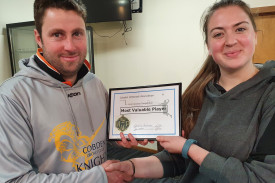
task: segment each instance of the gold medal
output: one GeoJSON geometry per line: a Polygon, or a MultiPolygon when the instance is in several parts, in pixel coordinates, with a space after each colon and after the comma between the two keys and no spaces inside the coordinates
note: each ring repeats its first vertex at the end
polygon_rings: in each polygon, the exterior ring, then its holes
{"type": "Polygon", "coordinates": [[[121,131],[122,132],[128,129],[128,128],[130,124],[130,122],[128,118],[127,118],[123,115],[116,121],[116,125],[115,123],[117,129],[121,131]]]}

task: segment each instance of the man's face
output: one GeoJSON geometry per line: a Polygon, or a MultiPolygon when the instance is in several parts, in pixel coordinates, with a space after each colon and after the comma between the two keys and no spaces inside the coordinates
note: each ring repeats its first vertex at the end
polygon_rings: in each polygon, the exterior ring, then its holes
{"type": "Polygon", "coordinates": [[[56,69],[60,72],[64,79],[68,81],[73,81],[76,79],[77,73],[81,67],[86,56],[87,51],[86,30],[85,23],[81,16],[79,16],[76,12],[69,10],[65,10],[53,8],[50,8],[45,11],[45,14],[43,19],[42,30],[42,37],[35,29],[35,34],[36,40],[38,44],[43,50],[43,55],[46,60],[56,69]]]}

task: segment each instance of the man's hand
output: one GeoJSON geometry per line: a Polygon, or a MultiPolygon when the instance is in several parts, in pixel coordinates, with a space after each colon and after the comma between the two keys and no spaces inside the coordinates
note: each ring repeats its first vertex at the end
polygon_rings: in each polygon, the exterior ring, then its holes
{"type": "Polygon", "coordinates": [[[113,163],[117,163],[121,161],[118,160],[108,160],[101,164],[101,165],[104,169],[109,166],[109,165],[113,163]]]}
{"type": "Polygon", "coordinates": [[[129,174],[120,170],[115,168],[111,169],[109,168],[108,172],[107,170],[106,172],[107,167],[112,167],[113,164],[120,164],[120,161],[118,160],[108,160],[101,165],[104,169],[106,173],[108,181],[108,183],[122,183],[129,182],[133,180],[132,174],[129,174]]]}
{"type": "MultiPolygon", "coordinates": [[[[126,148],[130,148],[134,146],[137,146],[139,144],[143,145],[147,145],[148,143],[148,139],[144,139],[143,141],[137,141],[131,133],[128,134],[128,139],[131,141],[128,141],[122,132],[120,133],[121,141],[117,141],[117,143],[121,146],[125,147],[126,148]]],[[[154,143],[154,141],[150,141],[150,143],[154,143]]]]}
{"type": "Polygon", "coordinates": [[[113,171],[109,172],[106,172],[107,177],[108,181],[108,183],[120,183],[131,182],[133,179],[133,177],[128,175],[125,173],[118,171],[113,171]]]}
{"type": "Polygon", "coordinates": [[[118,171],[123,172],[129,176],[131,176],[131,178],[134,172],[132,164],[129,160],[127,161],[118,162],[110,164],[105,168],[104,168],[106,172],[118,171]]]}

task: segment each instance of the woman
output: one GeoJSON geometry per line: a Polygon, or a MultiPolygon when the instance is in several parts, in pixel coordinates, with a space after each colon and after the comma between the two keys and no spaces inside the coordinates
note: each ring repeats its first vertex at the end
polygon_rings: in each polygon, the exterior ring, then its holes
{"type": "Polygon", "coordinates": [[[207,183],[213,182],[228,183],[261,182],[275,182],[275,109],[275,79],[275,61],[267,62],[260,69],[254,66],[252,59],[257,41],[256,26],[249,8],[244,2],[237,0],[221,0],[213,5],[204,17],[203,28],[206,43],[209,53],[208,57],[199,73],[191,83],[184,93],[182,98],[183,108],[182,115],[183,137],[176,137],[160,136],[156,138],[166,150],[150,157],[133,159],[121,163],[113,164],[106,168],[106,171],[118,170],[123,171],[135,177],[154,178],[181,175],[181,182],[188,183],[207,183]]]}

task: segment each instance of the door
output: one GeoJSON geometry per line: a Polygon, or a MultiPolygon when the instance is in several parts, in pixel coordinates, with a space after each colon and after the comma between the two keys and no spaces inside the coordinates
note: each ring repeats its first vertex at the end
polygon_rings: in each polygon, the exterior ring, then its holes
{"type": "Polygon", "coordinates": [[[267,61],[268,60],[275,60],[275,6],[271,6],[267,7],[252,8],[252,13],[256,16],[254,16],[258,31],[258,33],[257,31],[258,40],[254,56],[253,57],[253,62],[256,63],[263,63],[267,61]]]}

